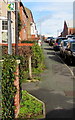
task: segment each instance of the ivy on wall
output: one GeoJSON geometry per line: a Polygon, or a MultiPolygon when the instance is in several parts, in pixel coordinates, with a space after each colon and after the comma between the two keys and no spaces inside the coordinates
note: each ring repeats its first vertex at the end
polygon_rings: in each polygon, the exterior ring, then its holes
{"type": "Polygon", "coordinates": [[[14,108],[15,110],[14,102],[14,98],[16,91],[16,87],[14,86],[15,74],[14,74],[16,71],[16,66],[17,64],[15,58],[10,55],[6,55],[8,56],[4,57],[3,65],[2,74],[2,82],[1,80],[2,88],[2,120],[6,120],[11,119],[9,120],[14,120],[15,115],[14,114],[14,108]]]}

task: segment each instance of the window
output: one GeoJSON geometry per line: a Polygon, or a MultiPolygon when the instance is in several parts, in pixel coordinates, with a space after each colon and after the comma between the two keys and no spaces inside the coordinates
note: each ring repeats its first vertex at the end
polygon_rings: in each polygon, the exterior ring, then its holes
{"type": "Polygon", "coordinates": [[[3,43],[7,43],[7,32],[2,32],[2,41],[3,43]]]}
{"type": "Polygon", "coordinates": [[[2,21],[2,30],[8,30],[8,22],[6,21],[2,21]]]}
{"type": "Polygon", "coordinates": [[[75,50],[75,43],[72,43],[71,46],[72,50],[75,50]]]}

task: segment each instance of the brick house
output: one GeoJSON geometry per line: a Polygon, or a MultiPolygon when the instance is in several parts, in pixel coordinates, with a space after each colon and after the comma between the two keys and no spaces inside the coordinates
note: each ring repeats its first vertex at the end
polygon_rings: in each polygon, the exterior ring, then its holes
{"type": "Polygon", "coordinates": [[[75,35],[75,28],[68,28],[68,34],[70,34],[75,35]]]}
{"type": "Polygon", "coordinates": [[[33,16],[31,10],[25,7],[25,9],[27,13],[28,17],[27,24],[27,30],[28,40],[34,40],[32,39],[37,37],[37,32],[36,25],[34,21],[33,16]]]}
{"type": "Polygon", "coordinates": [[[21,22],[22,25],[21,30],[19,34],[20,34],[19,41],[19,42],[29,40],[29,41],[36,37],[37,37],[36,23],[35,25],[33,17],[31,10],[27,9],[29,8],[23,7],[25,6],[21,3],[23,2],[19,2],[19,11],[21,22]]]}
{"type": "Polygon", "coordinates": [[[23,2],[19,2],[19,11],[21,23],[21,30],[19,34],[20,34],[19,38],[19,42],[27,40],[28,36],[27,35],[27,26],[28,16],[26,12],[22,3],[23,2]]]}
{"type": "Polygon", "coordinates": [[[68,27],[66,21],[64,21],[64,26],[63,30],[61,34],[62,37],[66,37],[67,34],[68,36],[68,27]]]}
{"type": "Polygon", "coordinates": [[[67,22],[68,30],[68,34],[75,34],[75,26],[74,28],[75,24],[74,26],[74,20],[68,20],[67,22]]]}
{"type": "MultiPolygon", "coordinates": [[[[25,6],[21,3],[23,2],[18,2],[18,7],[20,15],[22,25],[21,30],[19,34],[20,34],[19,38],[19,42],[28,40],[32,40],[30,39],[33,38],[37,37],[36,23],[35,25],[33,17],[31,10],[27,9],[29,8],[23,7],[25,6]]],[[[0,27],[1,25],[0,30],[0,43],[7,43],[8,39],[8,34],[7,36],[8,32],[8,27],[7,14],[8,10],[7,9],[8,0],[2,0],[0,3],[0,27]]],[[[11,34],[12,38],[11,36],[12,40],[12,43],[15,43],[15,12],[11,11],[11,34]]]]}
{"type": "Polygon", "coordinates": [[[65,37],[67,36],[65,35],[74,35],[75,33],[75,29],[74,25],[73,20],[67,20],[69,21],[64,21],[64,26],[63,31],[62,31],[60,36],[65,37]]]}

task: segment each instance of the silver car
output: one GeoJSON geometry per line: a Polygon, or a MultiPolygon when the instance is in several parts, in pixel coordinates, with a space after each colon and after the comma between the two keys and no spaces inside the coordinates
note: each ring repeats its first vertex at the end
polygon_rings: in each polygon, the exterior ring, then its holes
{"type": "Polygon", "coordinates": [[[66,48],[67,42],[68,44],[68,39],[66,40],[62,40],[60,44],[60,54],[63,58],[64,56],[64,52],[66,48]]]}

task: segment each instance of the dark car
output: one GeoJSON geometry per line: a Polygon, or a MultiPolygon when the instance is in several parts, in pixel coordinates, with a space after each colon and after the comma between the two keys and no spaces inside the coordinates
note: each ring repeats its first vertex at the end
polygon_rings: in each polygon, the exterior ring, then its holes
{"type": "Polygon", "coordinates": [[[51,38],[49,42],[49,45],[52,46],[54,45],[56,39],[55,38],[51,38]]]}
{"type": "Polygon", "coordinates": [[[75,39],[75,37],[72,37],[72,39],[75,39]]]}
{"type": "Polygon", "coordinates": [[[66,48],[66,46],[68,42],[68,40],[62,40],[60,44],[60,54],[63,58],[64,56],[64,52],[66,48]]]}
{"type": "Polygon", "coordinates": [[[66,62],[70,64],[71,63],[75,63],[75,40],[72,39],[68,41],[67,46],[64,52],[64,57],[66,62]]]}
{"type": "Polygon", "coordinates": [[[60,49],[60,45],[61,41],[66,39],[68,38],[62,37],[58,37],[55,42],[53,46],[53,48],[55,51],[59,51],[60,49]]]}
{"type": "Polygon", "coordinates": [[[66,38],[71,38],[75,37],[75,35],[67,35],[66,38]]]}
{"type": "Polygon", "coordinates": [[[50,40],[54,38],[52,37],[46,37],[48,38],[44,41],[47,43],[49,43],[50,40]]]}

